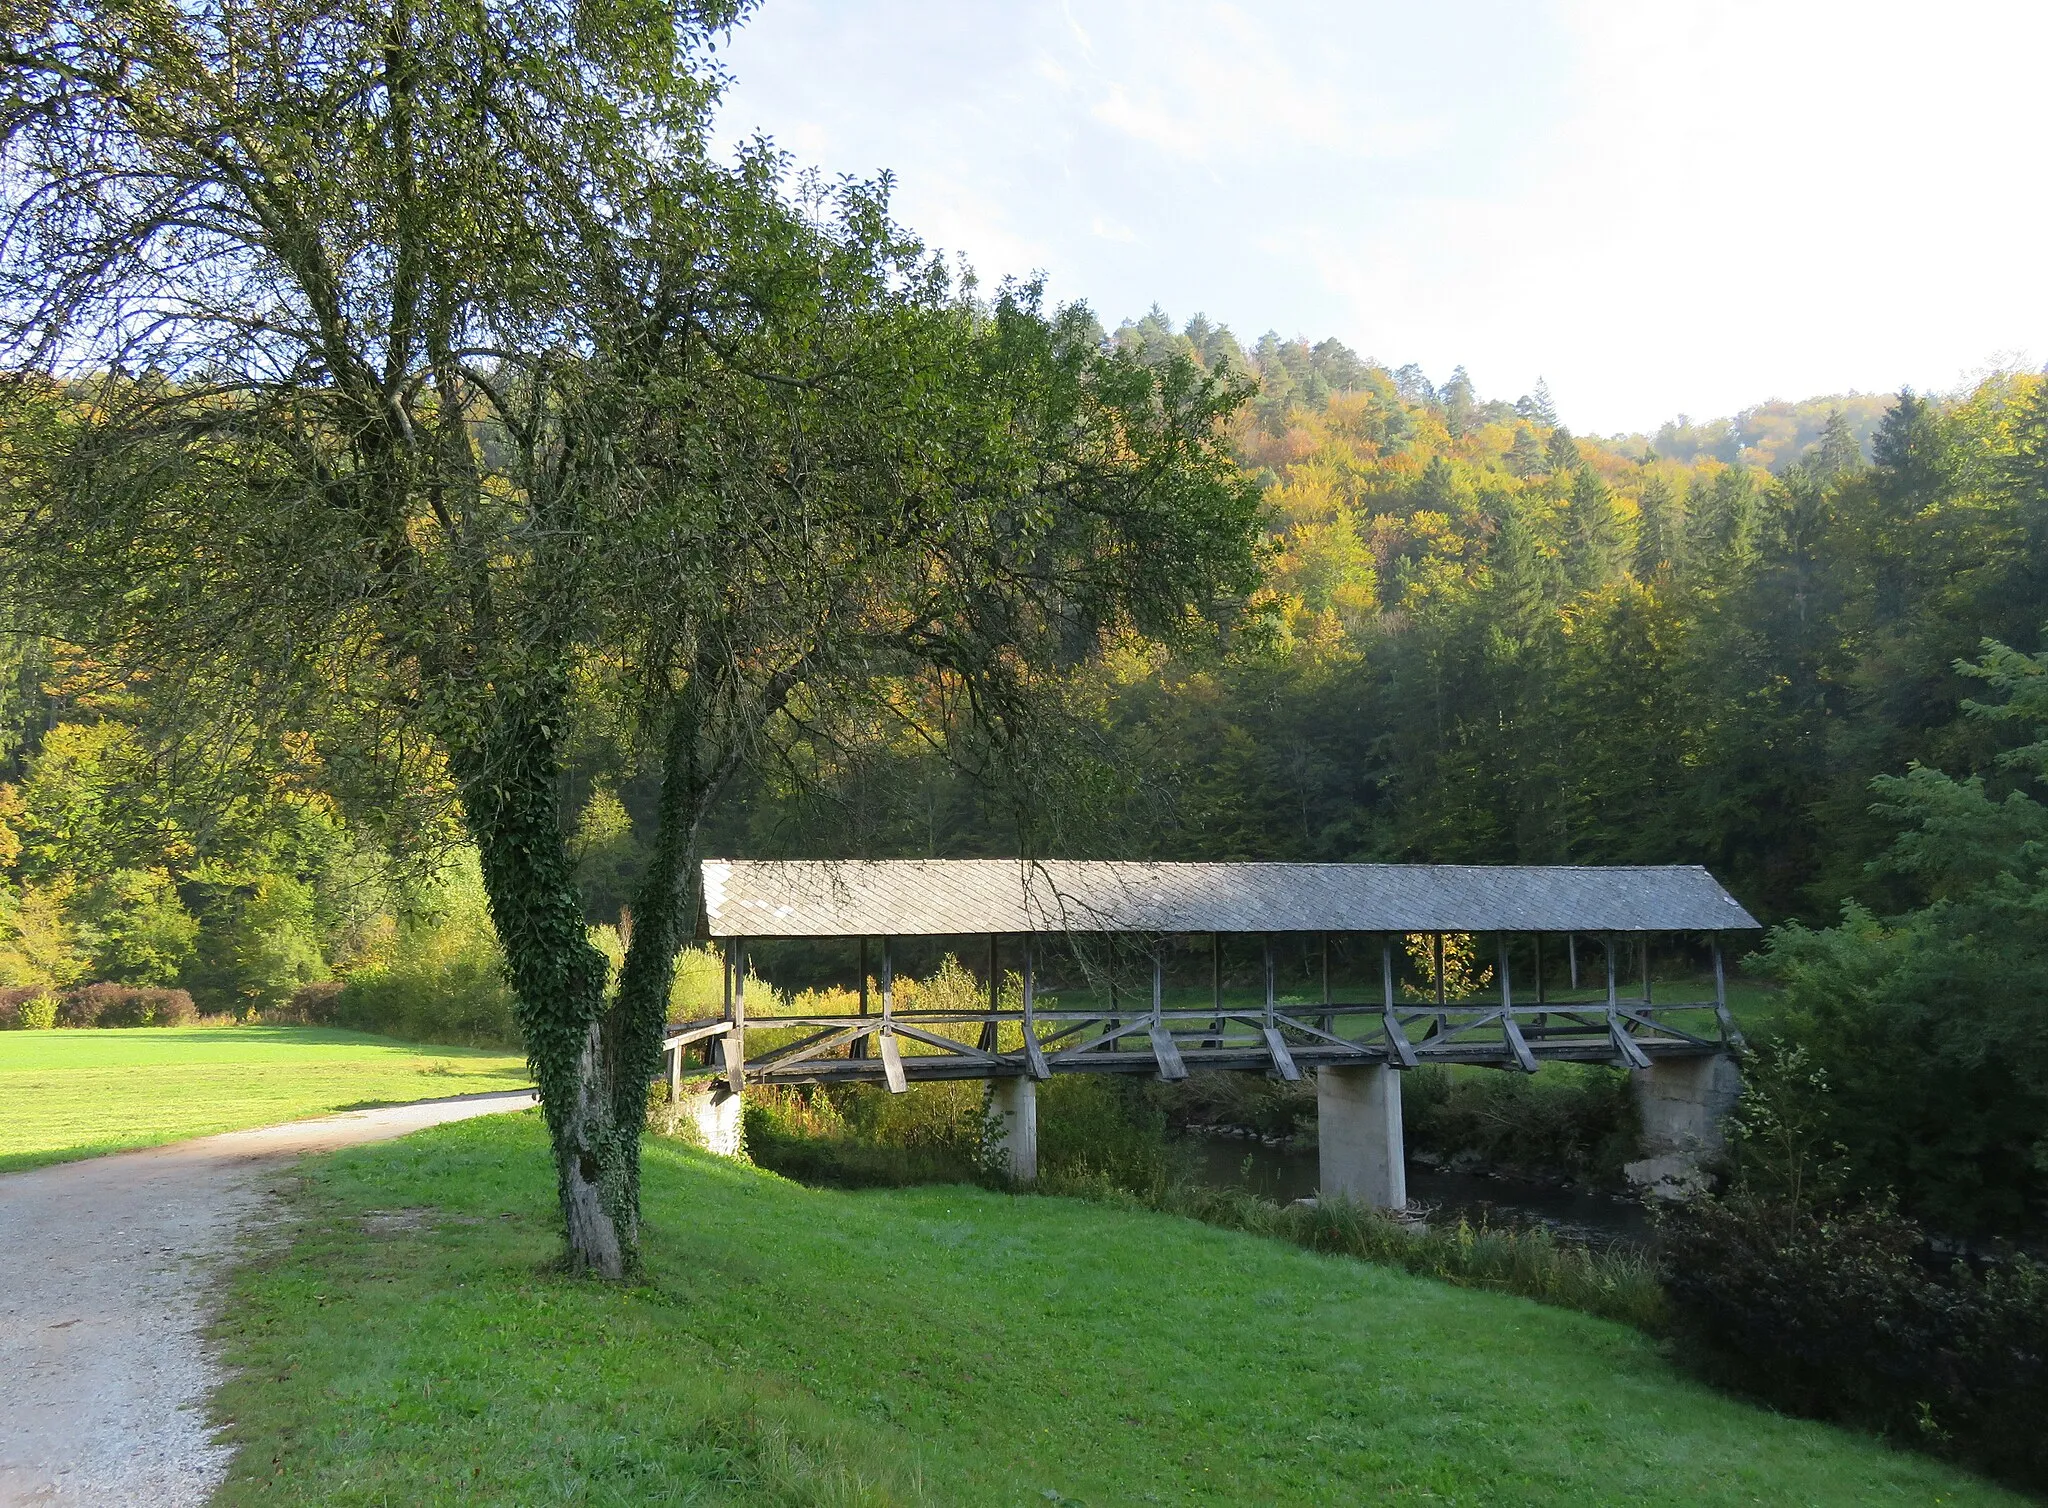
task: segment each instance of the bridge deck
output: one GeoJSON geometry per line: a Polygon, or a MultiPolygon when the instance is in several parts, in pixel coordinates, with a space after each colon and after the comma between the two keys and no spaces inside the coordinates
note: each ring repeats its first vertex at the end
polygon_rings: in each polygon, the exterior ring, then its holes
{"type": "Polygon", "coordinates": [[[1596,1000],[1505,1006],[1496,1003],[1400,1004],[1336,1002],[1239,1009],[1168,1009],[1129,1011],[894,1011],[886,1015],[792,1015],[710,1019],[673,1025],[665,1036],[672,1082],[715,1074],[733,1084],[878,1082],[898,1091],[911,1082],[1095,1072],[1147,1074],[1177,1080],[1195,1068],[1266,1072],[1291,1081],[1311,1067],[1460,1064],[1534,1071],[1544,1061],[1602,1062],[1641,1069],[1657,1058],[1704,1056],[1727,1051],[1734,1032],[1724,1005],[1716,1001],[1655,1003],[1596,1000]],[[749,1056],[743,1044],[768,1032],[778,1039],[749,1056]],[[695,1045],[703,1061],[684,1062],[695,1045]]]}

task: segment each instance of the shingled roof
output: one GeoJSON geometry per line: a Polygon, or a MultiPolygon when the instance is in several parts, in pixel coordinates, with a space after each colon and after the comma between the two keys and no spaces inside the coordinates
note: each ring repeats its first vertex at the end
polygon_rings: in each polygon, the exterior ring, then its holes
{"type": "Polygon", "coordinates": [[[707,860],[703,866],[706,920],[712,938],[901,936],[1042,932],[1118,933],[1425,932],[1439,931],[1644,932],[1754,929],[1760,924],[1700,866],[1521,866],[1241,863],[1012,860],[707,860]]]}

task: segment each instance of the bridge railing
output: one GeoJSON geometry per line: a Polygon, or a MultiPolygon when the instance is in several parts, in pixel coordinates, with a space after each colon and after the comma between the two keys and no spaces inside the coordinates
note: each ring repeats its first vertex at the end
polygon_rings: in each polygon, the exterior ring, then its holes
{"type": "Polygon", "coordinates": [[[1043,1077],[1062,1072],[1148,1073],[1169,1080],[1185,1077],[1191,1066],[1261,1070],[1292,1081],[1307,1067],[1388,1065],[1403,1069],[1429,1063],[1492,1066],[1533,1072],[1545,1061],[1607,1062],[1642,1069],[1659,1057],[1704,1055],[1728,1051],[1741,1040],[1721,1000],[1636,1001],[1598,998],[1528,1003],[1274,1000],[1256,1005],[1057,1008],[894,1010],[883,1013],[789,1013],[747,1019],[742,1012],[678,1024],[664,1036],[672,1083],[715,1074],[732,1084],[879,1081],[898,1091],[917,1079],[1043,1077]],[[759,1045],[759,1034],[773,1031],[774,1045],[759,1045]],[[759,1050],[746,1053],[750,1031],[759,1050]]]}

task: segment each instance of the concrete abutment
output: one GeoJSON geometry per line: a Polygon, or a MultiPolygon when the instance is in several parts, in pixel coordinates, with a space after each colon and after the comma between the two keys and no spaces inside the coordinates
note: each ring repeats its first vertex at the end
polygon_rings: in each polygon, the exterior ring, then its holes
{"type": "Polygon", "coordinates": [[[741,1096],[732,1092],[727,1085],[720,1083],[711,1087],[685,1087],[680,1094],[655,1108],[654,1115],[658,1128],[668,1134],[681,1136],[698,1143],[715,1155],[733,1157],[740,1155],[743,1143],[743,1105],[741,1096]]]}
{"type": "Polygon", "coordinates": [[[1624,1166],[1628,1181],[1662,1198],[1683,1199],[1706,1188],[1704,1165],[1719,1155],[1726,1146],[1722,1123],[1739,1099],[1742,1080],[1734,1057],[1724,1052],[1710,1055],[1658,1058],[1649,1067],[1630,1072],[1631,1088],[1641,1120],[1641,1158],[1624,1166]]]}

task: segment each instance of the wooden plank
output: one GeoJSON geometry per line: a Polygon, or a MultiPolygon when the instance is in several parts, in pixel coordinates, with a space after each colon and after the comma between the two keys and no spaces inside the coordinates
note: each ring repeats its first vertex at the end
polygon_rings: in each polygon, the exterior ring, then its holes
{"type": "Polygon", "coordinates": [[[1187,1078],[1187,1070],[1169,1031],[1155,1024],[1150,1030],[1149,1035],[1159,1078],[1166,1081],[1177,1081],[1187,1078]]]}
{"type": "Polygon", "coordinates": [[[712,1018],[669,1028],[663,1039],[663,1049],[678,1048],[692,1044],[705,1038],[722,1035],[728,1030],[729,1024],[725,1018],[712,1018]]]}
{"type": "Polygon", "coordinates": [[[1501,1014],[1504,1037],[1518,1065],[1524,1072],[1533,1074],[1538,1070],[1538,1064],[1522,1034],[1511,1010],[1504,1010],[1501,1014]]]}
{"type": "Polygon", "coordinates": [[[1049,1079],[1052,1073],[1036,1035],[1027,1029],[1024,1039],[1024,1049],[1027,1072],[1032,1079],[1042,1081],[1049,1079]]]}
{"type": "Polygon", "coordinates": [[[1730,1045],[1738,1048],[1745,1045],[1745,1037],[1737,1026],[1727,1005],[1724,957],[1717,932],[1711,939],[1715,981],[1714,1009],[1723,1038],[1730,1045]]]}
{"type": "Polygon", "coordinates": [[[862,1028],[856,1026],[849,1028],[829,1027],[767,1052],[752,1067],[776,1066],[785,1067],[825,1053],[837,1046],[849,1043],[862,1028]]]}
{"type": "Polygon", "coordinates": [[[943,1054],[987,1062],[992,1067],[1001,1066],[999,1058],[954,1039],[923,1031],[899,1019],[895,1022],[894,1034],[939,1049],[943,1054]]]}
{"type": "Polygon", "coordinates": [[[1389,1041],[1390,1048],[1403,1068],[1412,1068],[1418,1066],[1418,1059],[1413,1045],[1393,1012],[1389,1010],[1383,1015],[1383,1025],[1389,1041]]]}
{"type": "Polygon", "coordinates": [[[879,1036],[880,1055],[886,1083],[890,1092],[900,1094],[907,1091],[907,1081],[901,1056],[893,1029],[884,1029],[879,1036]]]}
{"type": "Polygon", "coordinates": [[[1280,1032],[1273,1026],[1262,1026],[1260,1030],[1275,1069],[1283,1080],[1295,1083],[1301,1079],[1301,1074],[1280,1032]]]}
{"type": "Polygon", "coordinates": [[[1624,1027],[1623,1023],[1618,1016],[1610,1015],[1608,1026],[1610,1038],[1617,1056],[1624,1067],[1635,1069],[1644,1069],[1650,1067],[1650,1061],[1624,1027]]]}

